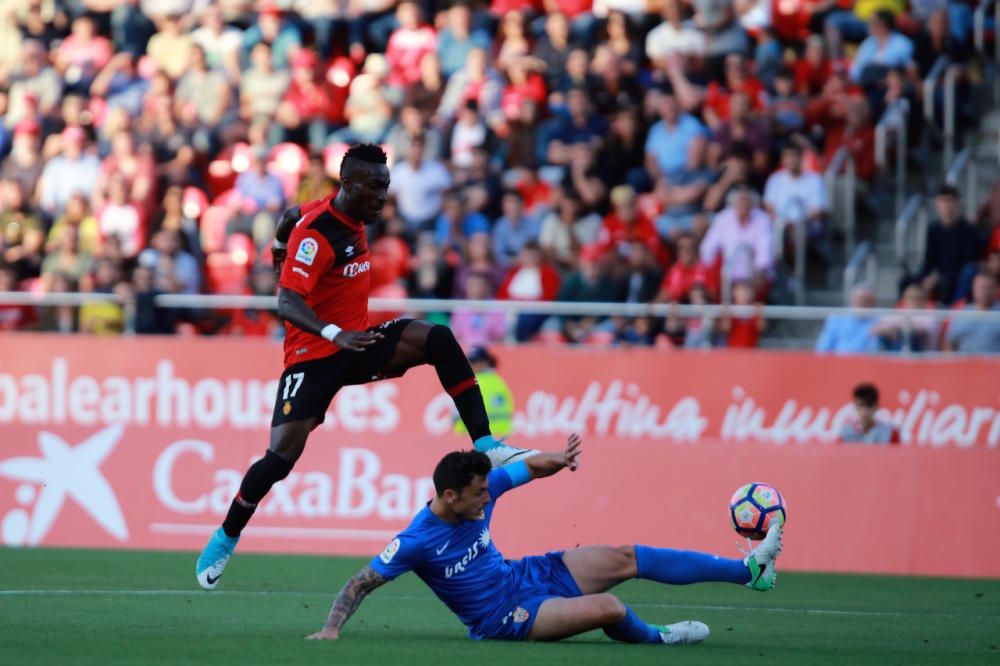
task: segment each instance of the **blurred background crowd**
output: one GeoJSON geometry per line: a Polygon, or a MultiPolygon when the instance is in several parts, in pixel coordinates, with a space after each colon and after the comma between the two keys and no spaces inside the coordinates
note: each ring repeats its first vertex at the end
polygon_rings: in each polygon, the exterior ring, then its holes
{"type": "MultiPolygon", "coordinates": [[[[351,142],[379,142],[391,158],[391,200],[370,232],[373,296],[685,304],[729,302],[739,305],[788,302],[782,278],[801,233],[811,265],[828,265],[837,240],[822,172],[841,147],[851,152],[859,185],[858,206],[877,216],[874,127],[885,108],[903,98],[922,106],[923,81],[941,54],[960,64],[972,61],[973,6],[957,0],[496,0],[486,3],[433,0],[222,0],[0,0],[0,291],[116,293],[120,299],[74,307],[0,306],[0,330],[281,335],[280,324],[269,311],[190,311],[160,308],[153,299],[162,293],[274,294],[269,248],[277,216],[286,206],[335,193],[340,159],[351,142]]],[[[996,307],[1000,259],[1000,186],[989,193],[974,220],[963,217],[957,189],[938,189],[923,264],[899,284],[899,307],[996,307]]],[[[761,316],[625,318],[518,316],[457,311],[446,318],[467,347],[513,339],[567,343],[755,347],[768,324],[761,316]]],[[[939,350],[1000,352],[999,325],[968,322],[942,327],[939,322],[845,316],[828,319],[816,348],[828,351],[939,350]]],[[[958,121],[968,126],[978,121],[966,99],[979,71],[970,65],[958,81],[958,121]]],[[[860,287],[851,299],[856,307],[874,306],[873,292],[860,287]]],[[[925,130],[915,117],[908,130],[915,144],[925,130]]]]}

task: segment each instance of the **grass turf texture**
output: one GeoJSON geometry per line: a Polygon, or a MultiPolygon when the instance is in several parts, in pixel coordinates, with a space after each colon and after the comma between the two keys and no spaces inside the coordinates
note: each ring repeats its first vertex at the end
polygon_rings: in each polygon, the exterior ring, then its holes
{"type": "Polygon", "coordinates": [[[596,631],[556,645],[469,641],[462,626],[414,575],[407,575],[373,593],[346,627],[343,639],[334,643],[305,641],[304,635],[320,628],[336,591],[365,561],[358,559],[238,554],[230,564],[220,588],[210,594],[197,589],[193,574],[195,554],[122,551],[0,549],[0,660],[4,665],[55,663],[209,663],[218,666],[258,663],[430,664],[462,663],[493,664],[529,663],[560,664],[801,664],[833,663],[922,664],[1000,663],[1000,581],[781,573],[777,589],[764,595],[724,583],[674,587],[642,581],[629,582],[615,591],[648,622],[665,623],[682,619],[699,619],[709,624],[713,633],[703,645],[677,647],[616,644],[596,631]]]}

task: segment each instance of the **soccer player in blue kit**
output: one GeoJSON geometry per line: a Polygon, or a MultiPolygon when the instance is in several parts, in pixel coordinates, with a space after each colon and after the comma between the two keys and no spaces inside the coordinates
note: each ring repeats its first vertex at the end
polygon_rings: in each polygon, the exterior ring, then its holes
{"type": "Polygon", "coordinates": [[[505,560],[493,542],[489,530],[496,502],[507,492],[534,479],[553,475],[564,468],[576,470],[581,439],[573,434],[562,452],[537,454],[510,465],[493,469],[487,456],[475,451],[451,452],[441,460],[433,473],[436,495],[386,548],[343,586],[335,600],[323,629],[307,638],[338,640],[343,626],[370,592],[408,571],[414,571],[467,627],[472,639],[551,641],[600,628],[616,642],[681,644],[702,642],[710,633],[705,623],[687,620],[664,626],[647,624],[608,590],[628,579],[636,578],[677,585],[711,581],[737,583],[762,592],[773,588],[776,575],[774,562],[781,549],[781,526],[773,525],[757,549],[742,559],[728,559],[704,553],[638,545],[581,547],[517,560],[505,560]]]}

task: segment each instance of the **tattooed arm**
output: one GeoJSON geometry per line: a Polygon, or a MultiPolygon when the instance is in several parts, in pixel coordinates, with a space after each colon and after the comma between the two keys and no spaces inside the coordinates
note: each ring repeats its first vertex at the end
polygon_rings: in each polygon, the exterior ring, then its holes
{"type": "Polygon", "coordinates": [[[323,629],[306,637],[310,639],[338,640],[340,636],[340,630],[347,621],[354,613],[367,595],[388,581],[368,565],[351,578],[340,591],[333,604],[323,629]]]}

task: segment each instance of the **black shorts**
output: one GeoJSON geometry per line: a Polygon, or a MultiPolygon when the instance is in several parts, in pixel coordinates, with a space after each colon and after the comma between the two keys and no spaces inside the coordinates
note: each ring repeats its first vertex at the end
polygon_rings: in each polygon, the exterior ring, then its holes
{"type": "Polygon", "coordinates": [[[367,329],[380,332],[384,337],[363,351],[353,351],[343,350],[326,357],[306,361],[289,366],[283,373],[279,382],[271,424],[272,427],[301,419],[315,418],[322,424],[328,408],[338,390],[344,386],[361,384],[386,378],[383,371],[395,352],[403,331],[413,319],[396,319],[367,329]]]}

